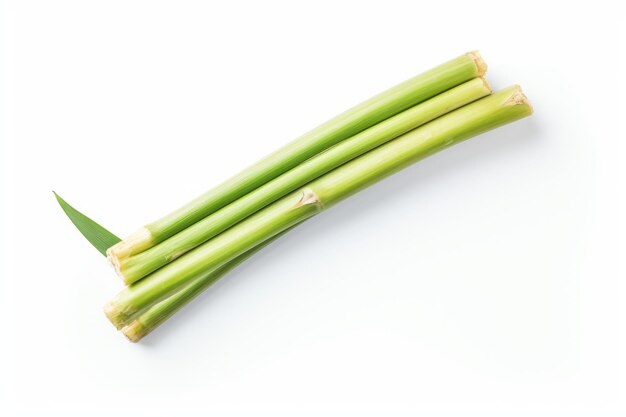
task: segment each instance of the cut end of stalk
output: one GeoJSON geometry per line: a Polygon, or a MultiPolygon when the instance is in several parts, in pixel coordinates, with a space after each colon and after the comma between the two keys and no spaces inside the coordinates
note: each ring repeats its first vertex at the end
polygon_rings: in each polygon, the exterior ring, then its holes
{"type": "Polygon", "coordinates": [[[128,325],[122,328],[121,331],[128,339],[130,341],[134,343],[138,342],[145,336],[149,333],[149,330],[144,326],[137,319],[128,325]]]}
{"type": "Polygon", "coordinates": [[[105,314],[112,324],[119,330],[126,325],[125,321],[126,317],[124,313],[113,303],[115,302],[111,302],[104,306],[104,310],[105,314]]]}
{"type": "Polygon", "coordinates": [[[476,74],[480,77],[484,76],[486,74],[488,67],[486,63],[482,58],[479,52],[477,51],[472,51],[465,54],[472,59],[477,69],[478,74],[476,74]]]}
{"type": "Polygon", "coordinates": [[[126,285],[130,285],[130,284],[124,275],[121,268],[121,262],[119,258],[111,255],[107,250],[107,259],[112,267],[113,267],[115,271],[118,276],[123,282],[126,285]]]}
{"type": "Polygon", "coordinates": [[[509,99],[505,103],[505,105],[526,105],[529,109],[531,114],[533,112],[533,108],[526,95],[522,91],[521,87],[518,85],[513,86],[513,91],[509,99]]]}
{"type": "Polygon", "coordinates": [[[140,229],[123,240],[114,245],[107,250],[107,256],[108,258],[114,266],[120,263],[120,261],[133,255],[141,252],[151,247],[153,243],[153,238],[152,233],[145,227],[140,229]]]}
{"type": "Polygon", "coordinates": [[[487,80],[482,75],[481,77],[477,77],[482,81],[484,87],[488,93],[489,94],[493,93],[493,91],[487,80]]]}

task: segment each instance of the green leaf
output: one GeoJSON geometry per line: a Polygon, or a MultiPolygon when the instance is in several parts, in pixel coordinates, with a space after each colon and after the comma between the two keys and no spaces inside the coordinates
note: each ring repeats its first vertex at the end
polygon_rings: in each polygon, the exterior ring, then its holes
{"type": "Polygon", "coordinates": [[[110,232],[80,212],[75,209],[53,191],[56,198],[61,207],[71,221],[88,241],[102,254],[106,256],[106,250],[121,240],[121,239],[110,232]]]}

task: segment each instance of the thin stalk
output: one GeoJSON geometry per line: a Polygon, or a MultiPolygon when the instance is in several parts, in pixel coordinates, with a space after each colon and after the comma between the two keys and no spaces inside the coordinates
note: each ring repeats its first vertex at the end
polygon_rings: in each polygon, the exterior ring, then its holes
{"type": "Polygon", "coordinates": [[[486,65],[477,52],[470,52],[430,70],[388,90],[356,106],[307,133],[206,193],[161,219],[144,227],[108,250],[109,257],[118,262],[122,259],[141,252],[161,242],[248,193],[322,151],[398,113],[471,79],[485,75],[486,65]]]}
{"type": "Polygon", "coordinates": [[[125,336],[132,342],[137,342],[154,330],[222,277],[288,231],[288,230],[262,243],[256,247],[248,251],[222,266],[204,273],[192,280],[190,284],[164,300],[154,305],[135,319],[129,324],[121,329],[125,336]]]}
{"type": "Polygon", "coordinates": [[[253,216],[211,240],[211,251],[200,251],[205,246],[201,246],[155,272],[145,279],[125,288],[105,310],[106,314],[118,329],[128,324],[149,307],[175,293],[205,272],[221,266],[276,235],[321,211],[321,206],[315,194],[306,189],[287,196],[263,210],[264,216],[253,216]],[[198,250],[212,258],[211,262],[200,262],[198,250]],[[180,276],[175,271],[182,267],[180,276]]]}
{"type": "Polygon", "coordinates": [[[184,287],[203,272],[220,266],[294,225],[316,214],[358,191],[421,159],[473,136],[530,115],[533,110],[518,86],[514,86],[468,105],[445,115],[349,162],[310,183],[304,188],[274,203],[157,271],[148,277],[124,289],[105,308],[106,313],[113,324],[119,327],[126,325],[140,313],[184,287]]]}
{"type": "Polygon", "coordinates": [[[365,153],[409,131],[449,112],[488,95],[492,92],[484,79],[476,78],[451,89],[394,116],[352,137],[341,142],[263,185],[232,203],[215,212],[161,243],[145,251],[114,264],[118,273],[127,285],[135,282],[220,233],[273,202],[324,174],[365,153]]]}

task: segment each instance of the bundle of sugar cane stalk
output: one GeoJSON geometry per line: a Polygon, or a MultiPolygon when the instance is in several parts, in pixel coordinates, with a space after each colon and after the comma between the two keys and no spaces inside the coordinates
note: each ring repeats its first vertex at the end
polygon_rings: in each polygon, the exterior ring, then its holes
{"type": "Polygon", "coordinates": [[[509,87],[493,94],[485,79],[486,65],[477,52],[471,52],[445,63],[388,90],[347,111],[304,135],[203,195],[163,218],[142,228],[106,250],[108,258],[127,287],[105,306],[105,312],[110,321],[132,341],[138,341],[222,276],[273,240],[305,220],[323,211],[356,192],[423,158],[466,139],[531,114],[532,108],[518,86],[509,87]]]}

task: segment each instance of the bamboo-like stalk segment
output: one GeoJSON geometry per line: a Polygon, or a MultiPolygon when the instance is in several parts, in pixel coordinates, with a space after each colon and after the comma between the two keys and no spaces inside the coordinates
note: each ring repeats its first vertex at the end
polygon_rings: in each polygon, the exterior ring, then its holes
{"type": "Polygon", "coordinates": [[[210,214],[243,196],[322,151],[398,113],[471,79],[485,75],[486,65],[477,52],[470,52],[430,70],[390,89],[362,103],[307,133],[206,193],[161,219],[146,226],[110,248],[106,253],[115,265],[127,257],[144,251],[185,229],[210,214]]]}
{"type": "Polygon", "coordinates": [[[133,283],[215,236],[271,203],[320,176],[365,153],[413,129],[449,112],[488,95],[492,92],[483,78],[475,78],[436,96],[375,125],[356,135],[341,142],[272,180],[159,244],[143,252],[114,263],[115,268],[126,284],[133,283]]]}
{"type": "Polygon", "coordinates": [[[292,226],[318,213],[360,190],[417,161],[475,135],[530,115],[532,108],[518,86],[513,86],[447,114],[351,161],[313,181],[304,188],[281,199],[155,272],[144,279],[120,292],[104,309],[113,324],[120,328],[126,325],[153,305],[175,293],[204,272],[221,266],[292,226]]]}

